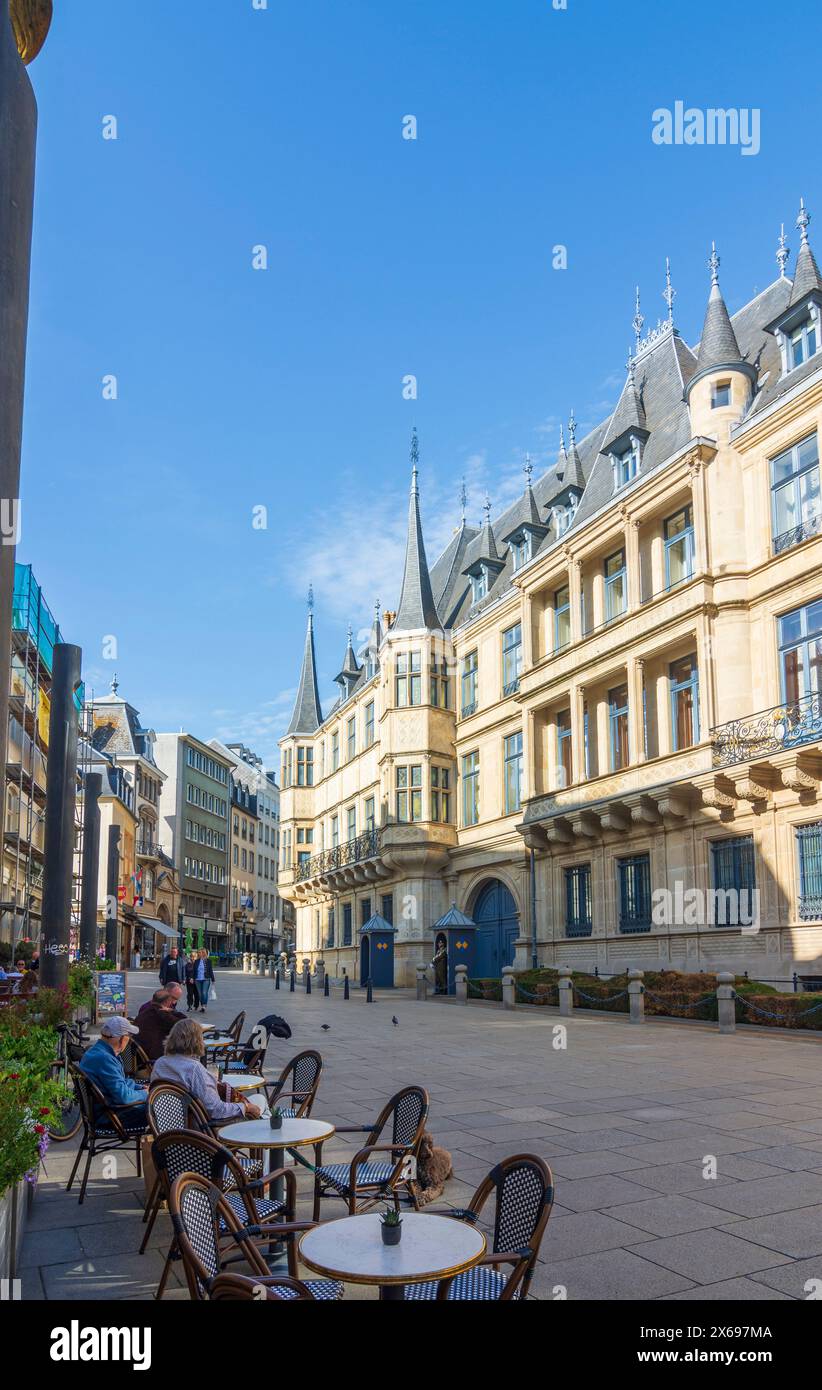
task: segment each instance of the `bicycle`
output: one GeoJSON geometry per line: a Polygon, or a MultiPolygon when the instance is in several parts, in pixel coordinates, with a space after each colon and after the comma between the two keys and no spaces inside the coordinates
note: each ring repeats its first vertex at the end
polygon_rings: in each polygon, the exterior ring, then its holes
{"type": "Polygon", "coordinates": [[[57,1057],[49,1070],[49,1079],[61,1083],[63,1095],[57,1120],[48,1124],[47,1129],[51,1141],[59,1143],[70,1140],[76,1136],[82,1126],[82,1116],[79,1102],[69,1070],[70,1064],[76,1064],[83,1056],[89,1045],[85,1032],[86,1020],[81,1019],[75,1024],[59,1024],[58,1029],[59,1038],[57,1057]]]}

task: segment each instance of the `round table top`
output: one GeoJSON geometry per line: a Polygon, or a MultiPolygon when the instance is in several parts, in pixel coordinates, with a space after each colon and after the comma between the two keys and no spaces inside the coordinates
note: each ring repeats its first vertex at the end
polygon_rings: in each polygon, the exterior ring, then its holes
{"type": "Polygon", "coordinates": [[[272,1131],[267,1117],[256,1120],[242,1121],[225,1127],[219,1131],[219,1138],[231,1147],[272,1148],[289,1148],[321,1142],[334,1134],[335,1127],[329,1123],[311,1119],[284,1118],[281,1128],[272,1131]]]}
{"type": "Polygon", "coordinates": [[[236,1090],[244,1091],[253,1090],[263,1091],[266,1080],[258,1075],[246,1073],[225,1072],[223,1078],[224,1082],[236,1090]]]}
{"type": "Polygon", "coordinates": [[[234,1045],[234,1041],[232,1037],[228,1036],[219,1036],[215,1037],[211,1035],[204,1039],[208,1048],[213,1048],[228,1047],[234,1045]]]}
{"type": "Polygon", "coordinates": [[[382,1244],[380,1213],[368,1213],[324,1222],[302,1235],[299,1244],[299,1257],[313,1270],[345,1282],[382,1285],[411,1283],[437,1279],[464,1271],[478,1262],[486,1251],[486,1239],[482,1232],[458,1219],[422,1213],[403,1213],[401,1241],[396,1247],[382,1244]]]}

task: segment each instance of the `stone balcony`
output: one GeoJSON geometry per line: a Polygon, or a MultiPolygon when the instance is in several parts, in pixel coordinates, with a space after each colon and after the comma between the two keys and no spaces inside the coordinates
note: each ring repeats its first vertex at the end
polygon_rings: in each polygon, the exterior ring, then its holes
{"type": "Polygon", "coordinates": [[[319,853],[288,870],[281,871],[278,883],[280,894],[291,902],[302,902],[335,894],[342,894],[367,885],[396,878],[404,874],[438,872],[448,863],[450,849],[456,844],[456,833],[453,826],[420,822],[410,823],[391,823],[378,829],[369,830],[350,840],[319,853]]]}

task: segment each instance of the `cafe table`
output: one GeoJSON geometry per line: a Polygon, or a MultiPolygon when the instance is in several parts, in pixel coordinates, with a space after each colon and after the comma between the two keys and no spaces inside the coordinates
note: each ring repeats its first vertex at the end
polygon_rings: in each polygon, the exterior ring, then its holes
{"type": "MultiPolygon", "coordinates": [[[[257,1120],[247,1120],[228,1125],[219,1131],[219,1138],[227,1146],[235,1149],[268,1150],[268,1172],[284,1167],[285,1149],[314,1145],[326,1141],[336,1130],[332,1124],[313,1119],[284,1118],[280,1128],[272,1130],[268,1116],[257,1120]]],[[[281,1177],[273,1186],[272,1197],[276,1200],[283,1200],[284,1183],[281,1177]]],[[[233,1078],[228,1084],[233,1085],[233,1078]]]]}
{"type": "Polygon", "coordinates": [[[258,1074],[237,1072],[224,1072],[222,1080],[235,1091],[255,1091],[264,1092],[265,1084],[265,1078],[258,1074]]]}
{"type": "Polygon", "coordinates": [[[436,1280],[463,1272],[478,1263],[486,1252],[486,1239],[482,1232],[456,1218],[408,1211],[402,1215],[402,1237],[397,1245],[387,1246],[382,1243],[380,1212],[343,1217],[321,1223],[303,1234],[299,1243],[299,1258],[312,1271],[348,1283],[379,1286],[379,1298],[384,1301],[403,1301],[405,1285],[436,1280]]]}

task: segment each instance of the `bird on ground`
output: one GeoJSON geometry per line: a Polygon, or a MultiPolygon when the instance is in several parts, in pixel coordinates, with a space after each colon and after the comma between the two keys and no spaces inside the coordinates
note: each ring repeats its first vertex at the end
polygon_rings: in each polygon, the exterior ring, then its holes
{"type": "Polygon", "coordinates": [[[324,1031],[330,1031],[330,1025],[323,1023],[320,1028],[324,1031]]]}
{"type": "Polygon", "coordinates": [[[392,1016],[392,1023],[395,1027],[399,1026],[399,1021],[396,1016],[392,1016]]]}

